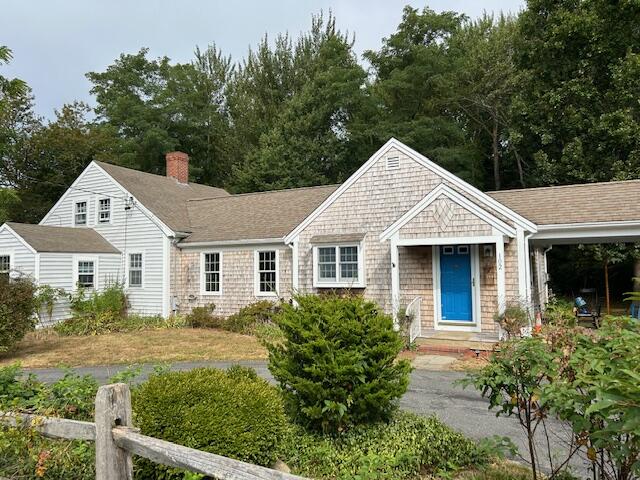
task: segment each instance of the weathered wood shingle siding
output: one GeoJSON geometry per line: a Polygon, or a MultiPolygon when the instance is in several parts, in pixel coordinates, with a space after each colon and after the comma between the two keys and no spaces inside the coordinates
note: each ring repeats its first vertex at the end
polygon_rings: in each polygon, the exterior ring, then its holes
{"type": "Polygon", "coordinates": [[[255,250],[277,250],[279,257],[279,288],[278,297],[287,300],[291,297],[291,276],[292,256],[291,249],[283,245],[271,247],[262,246],[256,247],[232,247],[199,249],[191,248],[172,248],[171,263],[171,283],[174,287],[172,293],[177,298],[180,313],[188,313],[193,307],[202,306],[213,303],[216,307],[214,313],[218,315],[227,316],[237,312],[241,308],[251,303],[261,300],[275,300],[271,297],[256,296],[254,288],[255,276],[255,250]],[[221,252],[222,258],[222,290],[220,294],[201,294],[201,256],[203,252],[221,252]]]}
{"type": "MultiPolygon", "coordinates": [[[[305,228],[299,233],[299,283],[301,291],[318,292],[313,286],[313,259],[311,238],[317,235],[365,233],[364,244],[366,286],[363,292],[364,296],[379,303],[387,312],[391,312],[391,263],[389,242],[380,242],[379,235],[441,183],[450,187],[498,218],[506,221],[503,215],[478,202],[454,184],[434,173],[398,150],[393,149],[384,155],[305,228]],[[399,156],[400,164],[399,169],[387,170],[385,161],[388,156],[399,156]]],[[[491,235],[492,228],[473,214],[448,200],[440,199],[420,214],[401,231],[400,238],[491,235]],[[437,208],[453,210],[447,213],[451,218],[446,222],[436,221],[434,216],[437,208]]],[[[420,294],[423,298],[422,313],[425,328],[433,324],[433,308],[431,248],[421,248],[410,253],[405,247],[399,250],[400,278],[400,293],[404,304],[420,294]]],[[[518,279],[516,242],[514,238],[505,247],[506,282],[507,298],[517,296],[518,279]]],[[[494,296],[494,280],[487,277],[487,294],[483,296],[483,328],[494,329],[489,295],[494,296]]],[[[482,263],[490,268],[488,259],[482,263]]]]}
{"type": "Polygon", "coordinates": [[[87,201],[88,212],[87,227],[93,228],[124,254],[119,260],[119,281],[126,284],[126,263],[129,253],[143,253],[144,270],[142,288],[127,288],[132,312],[147,315],[163,314],[163,243],[164,235],[159,227],[143,213],[139,206],[133,206],[130,210],[125,210],[126,193],[107,175],[93,163],[87,170],[75,187],[67,192],[63,198],[47,216],[42,223],[46,225],[74,227],[74,207],[76,201],[87,201]],[[111,224],[101,224],[97,222],[97,207],[99,199],[108,196],[111,200],[111,224]]]}

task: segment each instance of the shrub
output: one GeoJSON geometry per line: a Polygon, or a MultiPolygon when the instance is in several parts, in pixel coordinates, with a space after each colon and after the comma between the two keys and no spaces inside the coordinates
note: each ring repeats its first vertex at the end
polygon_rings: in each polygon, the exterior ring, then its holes
{"type": "Polygon", "coordinates": [[[248,305],[244,307],[237,313],[230,316],[224,321],[223,328],[233,332],[247,334],[252,334],[258,326],[272,322],[274,316],[280,311],[281,307],[277,304],[268,300],[263,300],[248,305]]]}
{"type": "Polygon", "coordinates": [[[66,295],[64,289],[51,287],[50,285],[41,285],[37,287],[36,298],[36,308],[38,317],[41,325],[48,323],[51,323],[55,304],[60,298],[66,295]]]}
{"type": "Polygon", "coordinates": [[[56,325],[54,329],[61,335],[94,335],[111,331],[118,322],[126,316],[127,302],[127,297],[121,284],[114,284],[102,291],[93,291],[88,297],[84,289],[79,289],[69,297],[72,318],[56,325]]]}
{"type": "Polygon", "coordinates": [[[330,435],[308,432],[300,426],[292,425],[286,438],[283,459],[297,474],[313,478],[350,479],[358,478],[375,479],[393,479],[415,478],[424,473],[438,473],[466,466],[479,460],[474,444],[461,434],[449,428],[434,417],[423,417],[403,412],[397,412],[389,423],[359,425],[342,434],[330,435]]]}
{"type": "Polygon", "coordinates": [[[190,327],[197,328],[222,328],[224,320],[223,318],[212,315],[216,305],[211,303],[205,306],[194,307],[186,317],[186,322],[190,327]]]}
{"type": "Polygon", "coordinates": [[[506,331],[508,338],[515,338],[521,336],[521,329],[529,325],[529,314],[526,308],[518,302],[511,302],[506,305],[503,313],[496,313],[494,320],[506,331]]]}
{"type": "MultiPolygon", "coordinates": [[[[229,372],[204,368],[183,372],[172,372],[152,376],[133,393],[133,405],[136,425],[145,434],[190,447],[261,465],[271,465],[277,458],[277,453],[285,432],[286,424],[282,403],[277,391],[264,380],[255,377],[245,369],[235,368],[229,372]]],[[[142,478],[182,478],[176,470],[141,461],[138,467],[142,478]]]]}
{"type": "Polygon", "coordinates": [[[33,282],[30,279],[10,280],[4,275],[0,275],[0,352],[7,351],[14,347],[26,334],[34,328],[37,305],[35,296],[36,288],[33,282]]]}
{"type": "Polygon", "coordinates": [[[564,327],[573,327],[577,325],[576,316],[573,310],[574,307],[573,302],[560,298],[555,298],[547,304],[544,313],[544,319],[546,324],[564,327]]]}
{"type": "Polygon", "coordinates": [[[406,391],[410,369],[408,361],[395,361],[403,346],[403,341],[393,328],[392,318],[378,310],[376,305],[359,297],[317,296],[297,296],[298,308],[286,304],[275,320],[284,334],[284,342],[269,345],[269,369],[282,388],[286,406],[293,419],[313,428],[329,431],[339,431],[350,425],[388,419],[397,406],[397,400],[406,391]]]}
{"type": "Polygon", "coordinates": [[[600,478],[622,480],[640,477],[640,324],[632,318],[615,317],[605,319],[602,327],[594,333],[578,335],[573,353],[562,365],[560,373],[555,380],[544,387],[542,399],[550,406],[551,411],[570,423],[576,436],[577,443],[587,448],[587,455],[598,471],[600,478]]]}

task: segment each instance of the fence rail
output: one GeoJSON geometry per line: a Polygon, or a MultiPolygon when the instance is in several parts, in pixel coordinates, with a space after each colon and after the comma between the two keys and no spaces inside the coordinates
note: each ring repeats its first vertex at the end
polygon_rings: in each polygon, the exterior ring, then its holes
{"type": "Polygon", "coordinates": [[[132,455],[134,454],[148,459],[155,463],[187,470],[220,479],[257,480],[305,480],[301,477],[190,448],[140,434],[138,430],[132,426],[131,399],[128,385],[119,383],[100,387],[96,396],[95,409],[95,422],[88,422],[12,412],[0,412],[0,423],[16,427],[32,428],[45,437],[58,439],[96,441],[96,480],[129,480],[133,479],[132,455]]]}

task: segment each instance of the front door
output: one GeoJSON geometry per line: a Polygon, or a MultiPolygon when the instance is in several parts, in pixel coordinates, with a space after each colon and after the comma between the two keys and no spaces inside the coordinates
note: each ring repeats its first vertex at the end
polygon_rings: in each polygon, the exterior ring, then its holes
{"type": "Polygon", "coordinates": [[[441,321],[448,322],[473,323],[472,277],[471,266],[471,250],[469,245],[457,245],[453,246],[440,246],[440,279],[441,301],[441,321]]]}

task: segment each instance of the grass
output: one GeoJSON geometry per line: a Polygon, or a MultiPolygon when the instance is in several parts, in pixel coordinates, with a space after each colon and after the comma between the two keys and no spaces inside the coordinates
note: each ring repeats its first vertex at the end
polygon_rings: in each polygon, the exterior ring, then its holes
{"type": "Polygon", "coordinates": [[[503,460],[478,469],[467,470],[462,472],[455,476],[455,480],[529,480],[533,477],[530,469],[516,462],[503,460]]]}
{"type": "Polygon", "coordinates": [[[258,360],[267,358],[266,351],[255,337],[225,331],[210,329],[182,328],[180,329],[155,329],[123,333],[115,333],[92,336],[61,336],[49,329],[29,333],[17,346],[13,351],[0,355],[0,366],[18,362],[25,368],[36,368],[55,367],[63,364],[69,366],[81,366],[186,361],[223,360],[258,360]]]}

